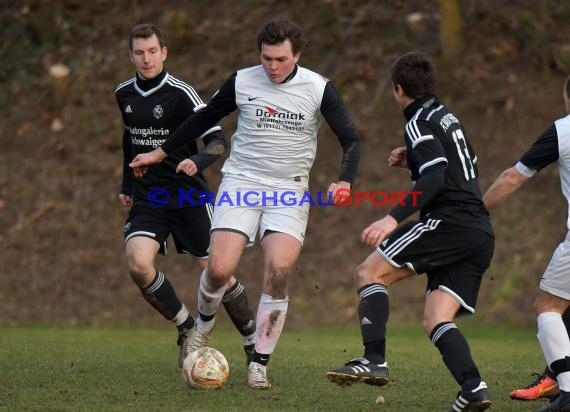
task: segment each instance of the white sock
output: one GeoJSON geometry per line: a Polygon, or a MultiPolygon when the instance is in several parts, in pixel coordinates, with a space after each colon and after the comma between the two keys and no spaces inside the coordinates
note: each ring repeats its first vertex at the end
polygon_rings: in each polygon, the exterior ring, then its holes
{"type": "Polygon", "coordinates": [[[210,283],[207,276],[207,271],[205,270],[201,273],[198,297],[198,310],[202,315],[211,316],[215,315],[219,307],[226,289],[225,285],[218,289],[215,289],[210,283]]]}
{"type": "Polygon", "coordinates": [[[257,352],[263,354],[271,354],[274,350],[281,334],[285,322],[288,306],[288,296],[284,299],[277,299],[262,293],[257,313],[256,336],[255,347],[257,352]]]}
{"type": "MultiPolygon", "coordinates": [[[[537,315],[537,321],[538,331],[537,336],[546,360],[547,364],[551,365],[554,361],[570,357],[570,340],[560,313],[554,312],[545,312],[537,315]]],[[[570,391],[570,372],[565,372],[558,374],[557,379],[560,389],[567,392],[570,391]]]]}

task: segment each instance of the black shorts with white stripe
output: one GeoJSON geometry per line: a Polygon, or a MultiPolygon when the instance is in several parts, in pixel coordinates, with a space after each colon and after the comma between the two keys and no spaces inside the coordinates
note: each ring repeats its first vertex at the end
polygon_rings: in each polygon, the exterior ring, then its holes
{"type": "Polygon", "coordinates": [[[212,205],[208,203],[198,206],[174,209],[167,209],[140,202],[135,202],[125,223],[124,232],[125,241],[137,236],[144,236],[156,240],[160,246],[159,254],[167,255],[167,238],[171,233],[178,253],[189,254],[198,258],[207,258],[210,237],[211,219],[213,211],[212,205]]]}
{"type": "Polygon", "coordinates": [[[379,253],[391,264],[396,267],[406,267],[417,274],[426,273],[428,277],[427,291],[439,289],[449,293],[461,303],[461,311],[474,312],[482,276],[490,264],[494,249],[494,237],[482,230],[454,224],[432,218],[427,218],[419,221],[410,221],[401,226],[387,239],[378,248],[379,253]]]}

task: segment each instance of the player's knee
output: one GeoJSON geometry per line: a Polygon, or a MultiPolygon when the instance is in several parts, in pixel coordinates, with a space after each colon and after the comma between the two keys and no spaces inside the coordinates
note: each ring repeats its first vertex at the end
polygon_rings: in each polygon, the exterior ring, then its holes
{"type": "Polygon", "coordinates": [[[374,283],[378,283],[377,278],[376,280],[369,268],[365,263],[360,263],[362,264],[358,265],[354,273],[355,282],[358,288],[368,284],[374,283]]]}
{"type": "Polygon", "coordinates": [[[156,273],[156,271],[153,264],[143,259],[137,259],[136,256],[128,256],[128,263],[129,273],[134,282],[141,288],[148,286],[153,280],[156,273]]]}
{"type": "Polygon", "coordinates": [[[272,268],[271,272],[269,275],[269,279],[271,294],[274,298],[281,299],[287,296],[288,284],[291,272],[291,268],[284,266],[278,266],[272,268]]]}
{"type": "Polygon", "coordinates": [[[212,288],[217,289],[222,287],[227,284],[231,278],[232,280],[233,272],[228,266],[223,264],[223,262],[210,262],[207,271],[207,278],[208,282],[212,288]]]}
{"type": "Polygon", "coordinates": [[[430,336],[432,331],[434,328],[438,323],[434,318],[428,314],[424,314],[422,320],[422,324],[424,331],[427,336],[430,336]]]}

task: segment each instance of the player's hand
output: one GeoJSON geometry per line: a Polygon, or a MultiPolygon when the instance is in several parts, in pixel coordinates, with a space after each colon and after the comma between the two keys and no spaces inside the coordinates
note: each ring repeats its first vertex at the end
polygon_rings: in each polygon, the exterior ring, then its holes
{"type": "MultiPolygon", "coordinates": [[[[350,197],[350,188],[351,186],[349,182],[344,181],[340,181],[335,183],[331,183],[328,188],[328,193],[332,193],[332,204],[342,204],[343,201],[346,201],[347,198],[350,197]]],[[[329,200],[330,202],[330,197],[329,200]]]]}
{"type": "Polygon", "coordinates": [[[387,236],[398,226],[398,222],[390,215],[386,215],[385,217],[381,219],[374,222],[364,229],[362,233],[361,238],[362,242],[366,244],[370,247],[378,247],[387,236]]]}
{"type": "Polygon", "coordinates": [[[142,177],[148,170],[151,165],[159,163],[167,156],[165,152],[160,147],[150,152],[137,155],[129,165],[130,167],[134,169],[134,173],[136,177],[142,177]]]}
{"type": "Polygon", "coordinates": [[[398,147],[391,152],[388,158],[388,163],[389,167],[398,167],[407,168],[407,147],[398,147]]]}
{"type": "Polygon", "coordinates": [[[194,161],[190,159],[185,159],[179,163],[176,169],[176,173],[182,172],[188,175],[189,176],[193,176],[198,172],[198,168],[194,161]]]}
{"type": "Polygon", "coordinates": [[[133,202],[132,195],[123,194],[119,194],[119,199],[121,202],[123,206],[128,207],[132,206],[133,202]]]}

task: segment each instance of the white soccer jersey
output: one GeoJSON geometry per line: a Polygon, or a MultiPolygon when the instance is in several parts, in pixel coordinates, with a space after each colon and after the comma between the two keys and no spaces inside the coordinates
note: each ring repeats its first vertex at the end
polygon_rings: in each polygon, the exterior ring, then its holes
{"type": "Polygon", "coordinates": [[[224,174],[239,175],[266,181],[275,180],[289,182],[295,185],[307,186],[309,173],[315,158],[317,143],[317,134],[322,118],[320,111],[322,98],[327,80],[320,75],[309,70],[299,67],[295,76],[287,83],[275,84],[268,79],[262,65],[238,71],[235,80],[236,104],[239,110],[237,128],[232,138],[231,153],[222,170],[224,174]]]}
{"type": "Polygon", "coordinates": [[[570,116],[557,120],[555,124],[558,136],[558,147],[559,153],[558,164],[561,181],[561,188],[568,204],[568,213],[567,226],[570,230],[570,116]]]}
{"type": "Polygon", "coordinates": [[[318,128],[324,117],[343,149],[342,168],[338,180],[353,183],[355,178],[360,156],[360,142],[356,128],[338,92],[330,81],[318,74],[297,66],[284,83],[275,84],[269,80],[262,65],[237,71],[229,77],[207,105],[190,118],[161,146],[168,155],[196,138],[214,124],[235,110],[239,110],[237,128],[231,141],[231,153],[222,170],[224,174],[275,185],[281,188],[307,188],[309,173],[315,158],[318,128]]]}

